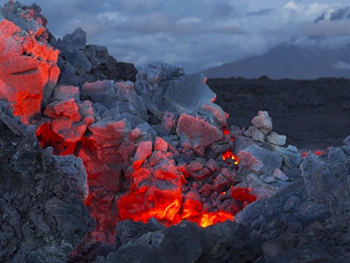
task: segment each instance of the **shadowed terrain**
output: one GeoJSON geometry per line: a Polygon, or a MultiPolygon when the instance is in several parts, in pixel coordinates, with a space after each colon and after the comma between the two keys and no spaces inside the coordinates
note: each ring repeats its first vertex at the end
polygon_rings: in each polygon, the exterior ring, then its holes
{"type": "Polygon", "coordinates": [[[226,111],[229,115],[228,124],[240,127],[247,127],[251,125],[250,121],[256,114],[260,110],[268,111],[273,121],[274,130],[281,134],[287,135],[287,143],[298,147],[299,150],[312,149],[325,149],[329,146],[341,146],[344,138],[350,134],[350,80],[346,79],[325,78],[313,80],[271,80],[265,77],[261,77],[263,78],[250,80],[241,78],[219,79],[209,79],[207,83],[217,95],[216,103],[226,111]]]}

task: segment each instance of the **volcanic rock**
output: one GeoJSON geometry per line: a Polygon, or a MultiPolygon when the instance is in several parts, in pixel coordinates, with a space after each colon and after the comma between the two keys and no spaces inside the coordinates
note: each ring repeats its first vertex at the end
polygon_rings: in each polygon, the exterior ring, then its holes
{"type": "Polygon", "coordinates": [[[1,171],[0,202],[2,232],[1,237],[0,262],[65,262],[72,251],[93,228],[93,221],[87,209],[83,203],[88,194],[86,173],[81,160],[71,156],[61,157],[52,155],[52,148],[42,149],[36,139],[33,126],[25,126],[13,116],[6,103],[0,102],[1,115],[12,121],[0,122],[0,145],[1,149],[0,162],[1,171]],[[16,123],[15,130],[13,124],[9,127],[8,123],[12,123],[16,123]]]}
{"type": "Polygon", "coordinates": [[[182,114],[178,121],[176,131],[180,138],[184,140],[195,141],[201,143],[205,147],[212,144],[214,142],[220,140],[223,136],[222,132],[216,127],[210,124],[204,120],[200,118],[193,117],[186,114],[182,114]]]}
{"type": "Polygon", "coordinates": [[[273,176],[283,181],[287,181],[289,180],[288,176],[285,175],[280,169],[276,168],[273,173],[273,176]]]}
{"type": "MultiPolygon", "coordinates": [[[[58,85],[41,88],[48,80],[42,80],[39,86],[41,95],[30,94],[36,101],[19,100],[24,96],[18,88],[9,85],[27,74],[33,76],[31,70],[6,77],[0,93],[9,100],[16,113],[29,123],[36,113],[36,134],[45,150],[41,150],[34,137],[34,126],[25,127],[3,107],[0,113],[0,135],[7,135],[0,141],[3,179],[0,202],[2,235],[0,261],[13,262],[65,262],[69,253],[80,243],[79,248],[70,255],[69,262],[128,262],[132,260],[146,262],[264,262],[297,260],[328,260],[332,257],[340,260],[349,256],[350,227],[348,222],[349,190],[348,176],[350,139],[345,139],[342,148],[330,148],[328,156],[317,157],[310,152],[302,163],[301,155],[294,146],[282,147],[287,139],[272,130],[272,121],[266,111],[260,111],[247,131],[233,127],[229,129],[226,122],[228,115],[214,103],[216,96],[206,84],[206,79],[202,74],[186,75],[181,67],[158,62],[143,66],[137,74],[133,65],[118,62],[108,55],[106,47],[86,45],[86,33],[80,28],[60,39],[49,38],[45,28],[46,22],[36,4],[29,7],[11,2],[2,10],[3,22],[12,30],[1,32],[5,40],[3,46],[24,56],[36,67],[42,59],[25,44],[25,53],[7,47],[8,38],[18,41],[18,32],[24,31],[24,41],[32,43],[36,50],[40,41],[47,58],[59,52],[47,47],[47,41],[61,51],[58,62],[61,72],[58,85]],[[94,231],[86,236],[92,230],[93,222],[82,202],[83,201],[96,221],[94,231]],[[20,112],[31,104],[35,106],[32,112],[20,112]],[[27,19],[28,25],[22,21],[20,17],[27,19]],[[66,157],[52,156],[52,152],[66,157]],[[77,159],[71,153],[82,158],[77,159]]],[[[2,60],[19,61],[17,67],[27,60],[16,54],[13,59],[7,54],[2,60]]],[[[42,66],[44,75],[53,68],[42,66]]]]}
{"type": "Polygon", "coordinates": [[[273,131],[266,136],[266,141],[273,144],[281,146],[285,145],[286,141],[286,139],[287,139],[285,135],[280,135],[277,133],[273,131]]]}
{"type": "Polygon", "coordinates": [[[259,111],[257,116],[252,119],[252,124],[256,127],[258,128],[266,134],[270,132],[272,129],[272,120],[267,111],[259,111]]]}
{"type": "Polygon", "coordinates": [[[256,173],[266,173],[271,174],[276,168],[280,168],[282,164],[282,158],[277,152],[268,150],[263,148],[256,145],[252,145],[241,151],[238,155],[241,161],[242,165],[246,167],[247,169],[256,173]]]}
{"type": "Polygon", "coordinates": [[[0,44],[0,49],[1,53],[0,60],[0,98],[7,99],[13,109],[15,116],[21,116],[22,121],[28,124],[33,117],[41,113],[41,107],[46,105],[50,97],[59,75],[60,71],[56,63],[59,51],[54,49],[47,44],[48,35],[44,26],[45,20],[40,14],[40,8],[34,4],[30,7],[25,6],[18,3],[9,2],[1,10],[0,21],[0,37],[2,40],[0,44]]]}
{"type": "Polygon", "coordinates": [[[58,80],[58,84],[72,85],[81,87],[86,82],[95,82],[99,80],[130,80],[135,81],[135,78],[137,71],[133,65],[129,63],[117,62],[113,57],[109,55],[106,47],[94,45],[86,45],[87,37],[86,32],[79,28],[77,28],[72,34],[68,34],[61,39],[56,40],[53,36],[50,40],[50,44],[61,51],[58,59],[58,63],[61,73],[58,80]]]}

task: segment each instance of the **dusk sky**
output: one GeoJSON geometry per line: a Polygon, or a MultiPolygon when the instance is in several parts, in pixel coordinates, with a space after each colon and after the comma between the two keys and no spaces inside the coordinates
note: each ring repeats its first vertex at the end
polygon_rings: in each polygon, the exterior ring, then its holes
{"type": "MultiPolygon", "coordinates": [[[[62,38],[65,34],[74,32],[75,28],[80,27],[87,32],[88,44],[96,44],[106,46],[110,54],[120,61],[133,63],[138,67],[150,62],[159,61],[181,65],[188,74],[254,55],[261,55],[279,43],[292,41],[300,45],[311,45],[318,44],[330,46],[339,45],[350,43],[350,20],[334,22],[324,21],[317,23],[313,22],[325,11],[335,9],[345,6],[350,1],[342,0],[301,0],[297,1],[271,0],[177,0],[105,0],[101,1],[91,0],[36,0],[35,3],[41,6],[43,15],[48,19],[48,29],[57,38],[62,38]],[[319,35],[324,37],[321,42],[315,40],[319,35]]],[[[21,0],[22,4],[30,5],[35,1],[21,0]]]]}

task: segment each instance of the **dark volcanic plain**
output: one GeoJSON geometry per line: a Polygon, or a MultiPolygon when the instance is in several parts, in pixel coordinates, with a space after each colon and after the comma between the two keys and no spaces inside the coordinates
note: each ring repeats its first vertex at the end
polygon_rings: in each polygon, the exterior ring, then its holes
{"type": "Polygon", "coordinates": [[[230,115],[228,121],[229,126],[249,127],[251,119],[255,116],[259,110],[268,111],[273,121],[274,130],[280,134],[287,136],[287,144],[296,146],[300,151],[309,150],[325,150],[329,146],[341,146],[344,138],[350,134],[350,80],[342,78],[323,78],[312,80],[292,80],[286,79],[276,80],[272,80],[267,77],[262,77],[258,79],[231,78],[227,79],[208,79],[207,83],[210,87],[217,95],[216,103],[226,112],[230,115]]]}

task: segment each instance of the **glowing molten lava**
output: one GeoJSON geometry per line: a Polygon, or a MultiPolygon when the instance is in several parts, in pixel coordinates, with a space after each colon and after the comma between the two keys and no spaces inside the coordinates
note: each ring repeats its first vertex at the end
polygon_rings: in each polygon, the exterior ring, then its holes
{"type": "MultiPolygon", "coordinates": [[[[327,151],[323,150],[314,150],[312,151],[315,155],[320,156],[327,154],[327,151]]],[[[302,154],[302,158],[303,156],[304,158],[308,156],[308,152],[303,152],[302,154]]]]}
{"type": "Polygon", "coordinates": [[[234,216],[232,213],[224,211],[220,211],[218,212],[213,212],[203,213],[202,217],[201,217],[199,225],[204,228],[212,225],[216,223],[223,222],[227,220],[233,220],[234,216]]]}
{"type": "Polygon", "coordinates": [[[222,158],[225,162],[227,159],[231,159],[233,160],[235,165],[238,165],[239,163],[239,158],[233,154],[231,150],[229,150],[225,151],[222,155],[222,158]]]}

